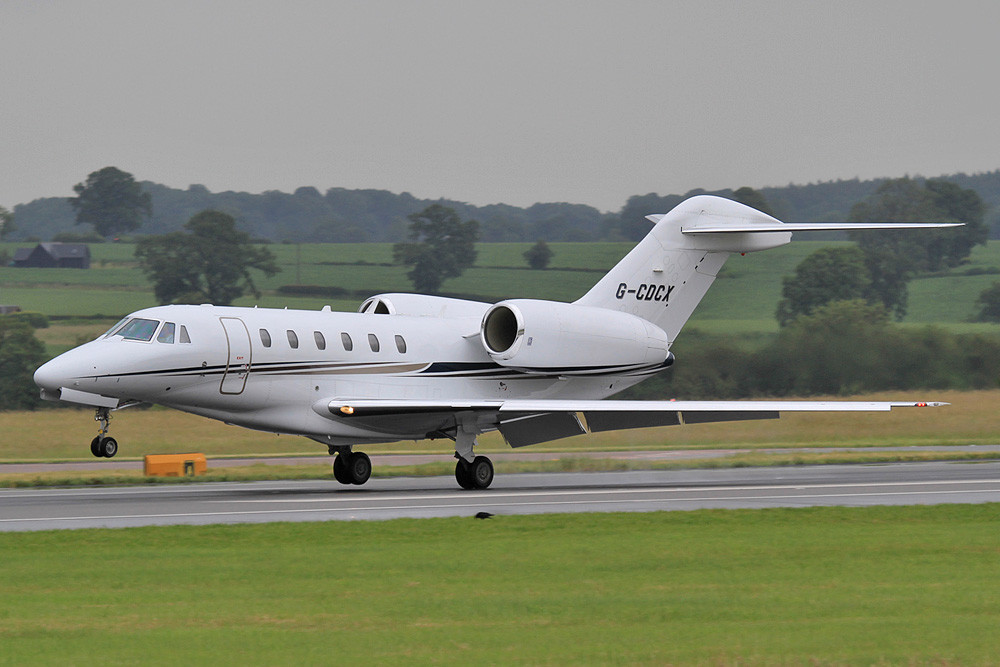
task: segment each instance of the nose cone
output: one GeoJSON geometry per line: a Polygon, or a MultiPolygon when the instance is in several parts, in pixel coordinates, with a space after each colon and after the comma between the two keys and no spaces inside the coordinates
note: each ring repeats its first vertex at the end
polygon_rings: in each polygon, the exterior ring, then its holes
{"type": "Polygon", "coordinates": [[[74,388],[79,386],[84,379],[89,377],[92,383],[96,368],[91,352],[90,343],[66,352],[49,361],[37,369],[34,375],[34,381],[44,392],[57,392],[62,387],[74,388]]]}
{"type": "Polygon", "coordinates": [[[57,393],[60,387],[63,386],[66,379],[63,373],[59,362],[60,356],[44,364],[37,369],[34,374],[34,382],[41,389],[46,392],[57,393]]]}

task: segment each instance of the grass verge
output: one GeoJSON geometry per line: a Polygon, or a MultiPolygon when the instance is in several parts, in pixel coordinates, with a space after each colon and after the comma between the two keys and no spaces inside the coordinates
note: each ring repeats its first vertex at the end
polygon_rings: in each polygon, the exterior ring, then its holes
{"type": "Polygon", "coordinates": [[[952,505],[931,507],[827,508],[586,515],[498,516],[488,521],[449,519],[174,527],[0,534],[0,633],[4,662],[60,664],[223,664],[394,663],[421,664],[994,664],[999,646],[995,631],[1000,623],[1000,536],[997,505],[952,505]]]}

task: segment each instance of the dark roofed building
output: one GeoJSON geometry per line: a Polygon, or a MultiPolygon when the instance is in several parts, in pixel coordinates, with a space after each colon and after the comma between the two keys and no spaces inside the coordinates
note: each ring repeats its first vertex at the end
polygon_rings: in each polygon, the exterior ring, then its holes
{"type": "Polygon", "coordinates": [[[75,268],[88,269],[90,265],[90,253],[89,248],[86,244],[78,243],[65,243],[51,242],[38,244],[35,248],[20,248],[15,251],[13,262],[14,267],[57,268],[75,268]]]}

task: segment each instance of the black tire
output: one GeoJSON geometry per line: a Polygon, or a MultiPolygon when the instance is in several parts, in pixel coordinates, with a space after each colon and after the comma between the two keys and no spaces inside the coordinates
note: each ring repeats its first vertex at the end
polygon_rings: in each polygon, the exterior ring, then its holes
{"type": "Polygon", "coordinates": [[[369,457],[362,452],[353,452],[347,462],[347,476],[352,484],[357,485],[363,485],[369,480],[372,470],[372,465],[369,457]]]}
{"type": "Polygon", "coordinates": [[[106,458],[112,458],[118,453],[118,443],[113,437],[106,437],[100,440],[99,447],[102,456],[106,458]]]}
{"type": "Polygon", "coordinates": [[[103,457],[103,454],[100,449],[101,439],[99,435],[93,439],[91,443],[90,448],[92,455],[99,458],[103,457]]]}
{"type": "Polygon", "coordinates": [[[352,482],[348,475],[347,466],[345,460],[345,456],[350,456],[343,454],[337,454],[333,463],[333,473],[335,478],[339,483],[347,485],[351,484],[352,482]]]}
{"type": "Polygon", "coordinates": [[[487,489],[491,484],[494,477],[494,470],[493,465],[490,459],[484,456],[477,456],[469,467],[471,480],[474,489],[487,489]]]}
{"type": "Polygon", "coordinates": [[[475,488],[473,482],[471,471],[471,465],[463,459],[459,459],[456,464],[455,475],[457,481],[461,488],[468,490],[475,488]]]}

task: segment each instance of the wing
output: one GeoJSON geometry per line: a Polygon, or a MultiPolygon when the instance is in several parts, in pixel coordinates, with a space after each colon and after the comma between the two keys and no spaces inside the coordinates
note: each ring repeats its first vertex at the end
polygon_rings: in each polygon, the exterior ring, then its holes
{"type": "Polygon", "coordinates": [[[450,435],[461,415],[474,415],[482,431],[499,430],[513,448],[586,433],[634,428],[729,421],[779,418],[782,412],[850,412],[883,411],[906,407],[936,407],[948,404],[935,402],[769,401],[632,401],[610,400],[548,400],[540,399],[436,401],[401,400],[366,400],[347,401],[335,399],[317,404],[317,412],[361,425],[386,434],[413,433],[450,435]]]}

